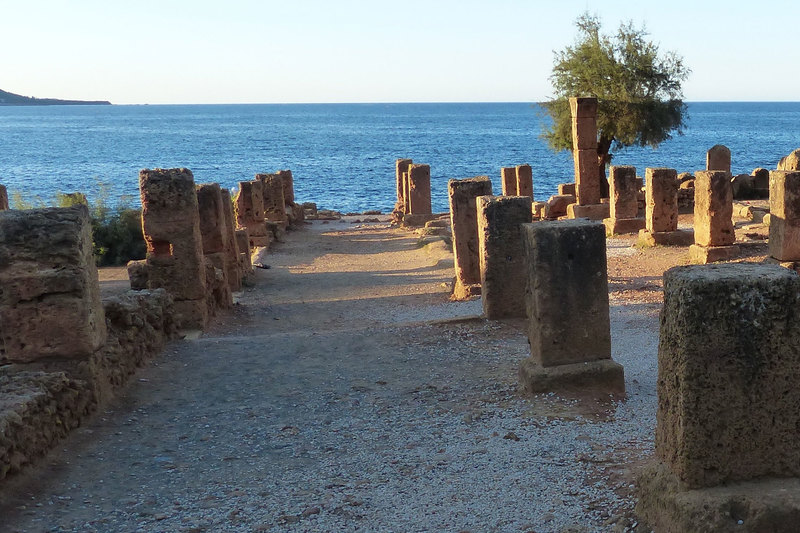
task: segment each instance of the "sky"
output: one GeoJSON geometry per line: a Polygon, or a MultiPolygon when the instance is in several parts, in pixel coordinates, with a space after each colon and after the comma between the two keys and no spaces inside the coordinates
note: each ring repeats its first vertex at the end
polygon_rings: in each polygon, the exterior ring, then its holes
{"type": "Polygon", "coordinates": [[[213,0],[0,0],[0,89],[28,96],[111,101],[116,104],[403,102],[537,102],[552,96],[549,78],[555,52],[574,42],[576,17],[587,11],[600,17],[605,32],[613,33],[622,21],[645,27],[662,50],[680,53],[693,72],[683,86],[686,101],[800,101],[800,73],[794,64],[800,48],[793,19],[797,4],[789,0],[738,1],[672,0],[668,2],[597,0],[213,0]]]}

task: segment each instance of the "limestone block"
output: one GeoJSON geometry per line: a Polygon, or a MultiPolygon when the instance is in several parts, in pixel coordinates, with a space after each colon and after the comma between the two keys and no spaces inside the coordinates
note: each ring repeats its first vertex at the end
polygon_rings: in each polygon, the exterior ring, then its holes
{"type": "Polygon", "coordinates": [[[725,483],[765,477],[800,477],[800,449],[797,444],[800,421],[800,389],[796,385],[800,379],[800,322],[796,317],[800,296],[800,279],[796,273],[775,265],[739,263],[721,265],[676,267],[664,274],[664,296],[658,358],[656,453],[688,488],[708,487],[725,483]]]}
{"type": "Polygon", "coordinates": [[[588,205],[599,204],[602,196],[601,191],[599,173],[598,159],[596,150],[574,150],[573,154],[577,200],[579,205],[588,205]]]}
{"type": "Polygon", "coordinates": [[[0,212],[0,360],[24,363],[47,357],[76,358],[87,358],[104,343],[106,336],[106,326],[101,302],[97,270],[94,262],[91,227],[88,210],[85,204],[66,208],[50,208],[19,211],[7,210],[0,212]]]}
{"type": "Polygon", "coordinates": [[[9,200],[7,190],[4,185],[0,185],[0,210],[9,210],[9,200]]]}
{"type": "Polygon", "coordinates": [[[731,173],[731,153],[729,149],[723,145],[716,145],[707,151],[706,166],[706,171],[723,171],[731,173]]]}
{"type": "Polygon", "coordinates": [[[546,213],[546,217],[552,219],[567,215],[567,208],[570,204],[574,204],[577,198],[573,195],[564,195],[560,194],[551,196],[547,203],[548,207],[546,213]]]}
{"type": "Polygon", "coordinates": [[[547,217],[547,206],[548,206],[547,202],[535,201],[532,204],[532,214],[534,220],[539,220],[543,219],[547,217]]]}
{"type": "Polygon", "coordinates": [[[679,230],[664,232],[651,232],[645,228],[639,231],[637,246],[648,247],[653,247],[657,245],[662,246],[691,246],[694,242],[694,232],[691,230],[679,230]]]}
{"type": "Polygon", "coordinates": [[[530,165],[524,164],[516,167],[516,187],[517,191],[516,195],[521,196],[528,196],[532,198],[534,193],[532,175],[532,169],[530,165]]]}
{"type": "Polygon", "coordinates": [[[632,219],[637,217],[638,210],[636,179],[636,171],[634,166],[611,166],[609,171],[610,177],[610,219],[632,219]]]}
{"type": "Polygon", "coordinates": [[[285,204],[295,204],[295,195],[293,183],[293,175],[291,170],[285,169],[287,170],[279,170],[274,173],[281,180],[285,204]]]}
{"type": "Polygon", "coordinates": [[[410,159],[397,159],[395,164],[396,168],[396,178],[397,200],[401,205],[405,203],[404,181],[403,174],[408,172],[408,167],[414,162],[410,159]]]}
{"type": "Polygon", "coordinates": [[[603,223],[606,228],[606,235],[609,236],[635,233],[637,234],[645,227],[645,218],[627,218],[627,219],[611,218],[603,219],[603,223]]]}
{"type": "Polygon", "coordinates": [[[572,117],[572,145],[574,150],[597,150],[597,133],[596,117],[572,117]]]}
{"type": "Polygon", "coordinates": [[[404,193],[403,212],[405,214],[410,214],[410,183],[408,178],[409,174],[408,172],[403,172],[402,178],[403,180],[404,193]]]}
{"type": "Polygon", "coordinates": [[[521,225],[532,221],[532,198],[525,196],[481,196],[476,199],[477,207],[482,299],[483,313],[490,320],[525,316],[525,304],[524,291],[526,275],[521,229],[521,225]]]}
{"type": "Polygon", "coordinates": [[[575,118],[596,118],[597,114],[598,103],[596,98],[590,97],[578,98],[580,97],[571,97],[569,100],[571,111],[571,116],[575,118]]]}
{"type": "Polygon", "coordinates": [[[219,184],[215,183],[197,185],[196,189],[197,193],[200,230],[202,238],[202,246],[203,254],[217,253],[225,251],[225,226],[221,190],[219,184]]]}
{"type": "Polygon", "coordinates": [[[448,188],[456,280],[454,288],[454,295],[458,300],[459,288],[481,283],[476,198],[492,194],[492,186],[488,175],[459,180],[449,180],[448,188]]]}
{"type": "Polygon", "coordinates": [[[229,309],[233,304],[232,294],[225,270],[226,266],[227,256],[224,251],[205,255],[205,259],[211,266],[210,270],[207,266],[207,282],[210,281],[207,286],[207,297],[213,298],[213,308],[220,309],[229,309]],[[209,275],[213,276],[212,280],[209,275]]]}
{"type": "Polygon", "coordinates": [[[425,164],[411,164],[409,167],[408,177],[409,189],[409,209],[411,214],[432,214],[431,201],[431,185],[430,166],[425,164]]]}
{"type": "MultiPolygon", "coordinates": [[[[575,196],[575,182],[571,183],[563,183],[558,185],[558,195],[568,195],[575,196]]],[[[573,203],[575,202],[570,202],[573,203]]]]}
{"type": "Polygon", "coordinates": [[[227,189],[221,188],[221,193],[224,225],[224,250],[227,256],[226,263],[226,275],[232,292],[241,290],[241,281],[242,273],[239,266],[239,252],[235,234],[235,226],[233,204],[230,193],[227,189]]]}
{"type": "Polygon", "coordinates": [[[516,167],[501,167],[501,176],[502,196],[516,196],[517,194],[516,167]]]}
{"type": "Polygon", "coordinates": [[[255,179],[262,183],[262,187],[264,211],[265,220],[282,224],[285,228],[288,222],[284,192],[283,179],[276,174],[256,174],[255,179]]]}
{"type": "Polygon", "coordinates": [[[738,255],[739,249],[738,245],[716,246],[704,246],[696,244],[692,244],[689,248],[689,255],[691,263],[700,264],[707,264],[722,261],[726,261],[732,259],[738,255]]]}
{"type": "Polygon", "coordinates": [[[753,187],[758,198],[769,198],[769,170],[762,168],[757,168],[752,171],[751,175],[753,176],[753,187]]]}
{"type": "Polygon", "coordinates": [[[134,260],[127,263],[126,268],[130,284],[131,290],[146,290],[149,282],[149,268],[146,260],[134,260]]]}
{"type": "Polygon", "coordinates": [[[269,241],[266,232],[264,213],[263,196],[263,184],[259,181],[245,181],[239,183],[239,190],[234,199],[234,205],[237,228],[247,229],[249,237],[251,241],[251,246],[269,246],[269,241]]]}
{"type": "Polygon", "coordinates": [[[741,174],[731,177],[732,199],[743,200],[754,199],[758,197],[755,188],[755,177],[751,175],[741,174]]]}
{"type": "Polygon", "coordinates": [[[139,175],[144,239],[147,245],[147,261],[149,268],[149,289],[165,288],[176,300],[205,298],[205,272],[202,259],[202,239],[200,231],[198,204],[192,173],[187,169],[143,169],[139,175]]]}
{"type": "Polygon", "coordinates": [[[596,204],[585,205],[573,204],[567,205],[567,217],[571,219],[584,218],[591,220],[600,221],[610,217],[610,204],[606,203],[600,203],[596,204]]]}
{"type": "Polygon", "coordinates": [[[733,244],[735,236],[732,218],[733,207],[732,200],[732,190],[730,182],[731,177],[729,172],[721,171],[697,171],[695,181],[695,191],[694,224],[695,244],[703,246],[725,246],[733,244]]]}
{"type": "Polygon", "coordinates": [[[605,228],[602,224],[583,220],[542,221],[523,226],[523,239],[527,261],[527,286],[526,293],[529,339],[532,358],[544,367],[609,359],[611,355],[611,344],[607,277],[605,228]]]}
{"type": "Polygon", "coordinates": [[[237,248],[239,252],[239,267],[243,277],[247,276],[253,272],[253,268],[251,260],[251,253],[252,251],[249,236],[246,229],[237,229],[235,233],[237,248]]]}
{"type": "Polygon", "coordinates": [[[800,171],[800,147],[792,152],[788,155],[781,159],[777,166],[777,170],[794,171],[800,171]]]}
{"type": "Polygon", "coordinates": [[[646,228],[650,233],[661,232],[671,232],[677,230],[678,216],[678,209],[677,194],[678,186],[677,173],[674,169],[666,168],[647,168],[645,176],[645,210],[646,228]]]}
{"type": "Polygon", "coordinates": [[[770,176],[770,186],[769,254],[780,261],[800,261],[800,171],[771,171],[770,176]]]}

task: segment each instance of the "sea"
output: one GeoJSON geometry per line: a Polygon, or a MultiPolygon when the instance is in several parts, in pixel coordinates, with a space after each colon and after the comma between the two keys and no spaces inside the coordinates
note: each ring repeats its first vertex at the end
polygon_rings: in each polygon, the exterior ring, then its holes
{"type": "MultiPolygon", "coordinates": [[[[408,158],[431,166],[433,211],[447,211],[447,180],[490,175],[496,195],[500,192],[500,168],[527,163],[533,167],[535,200],[545,200],[557,191],[557,184],[574,181],[571,154],[551,151],[540,136],[548,120],[536,103],[387,103],[383,104],[144,105],[0,107],[0,184],[6,185],[12,198],[39,205],[53,202],[56,192],[84,192],[91,200],[113,205],[139,206],[138,177],[139,169],[185,167],[193,172],[196,183],[217,182],[230,190],[258,173],[292,169],[297,200],[344,212],[391,211],[395,201],[395,159],[408,158]]],[[[750,102],[689,102],[685,132],[661,144],[657,149],[630,147],[614,153],[613,164],[635,166],[642,177],[646,167],[669,167],[688,172],[704,169],[706,151],[715,144],[724,144],[732,151],[732,173],[750,173],[755,167],[774,169],[781,158],[800,146],[800,103],[750,102]]]]}

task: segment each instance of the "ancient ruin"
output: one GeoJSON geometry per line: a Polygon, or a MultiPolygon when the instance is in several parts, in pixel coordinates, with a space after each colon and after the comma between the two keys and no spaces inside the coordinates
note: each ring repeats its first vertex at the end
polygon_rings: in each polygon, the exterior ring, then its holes
{"type": "Polygon", "coordinates": [[[647,168],[645,176],[645,228],[639,232],[639,244],[645,246],[665,245],[682,246],[690,246],[694,240],[693,232],[678,229],[678,182],[676,169],[666,168],[647,168]]]}
{"type": "Polygon", "coordinates": [[[796,446],[800,424],[800,390],[795,385],[800,379],[800,322],[796,320],[800,291],[800,279],[795,272],[774,265],[735,263],[723,265],[675,267],[664,274],[664,299],[658,355],[658,404],[655,446],[657,460],[640,476],[638,513],[657,531],[795,531],[800,513],[800,449],[796,446]]]}
{"type": "Polygon", "coordinates": [[[83,205],[65,208],[49,208],[30,210],[5,210],[0,213],[0,324],[0,362],[27,363],[46,358],[88,358],[106,341],[106,323],[100,299],[97,270],[94,262],[91,227],[88,208],[83,205]]]}
{"type": "Polygon", "coordinates": [[[791,262],[800,261],[800,171],[786,171],[778,170],[770,172],[770,196],[769,253],[772,258],[782,262],[791,262]]]}
{"type": "Polygon", "coordinates": [[[239,268],[243,281],[247,279],[253,272],[253,267],[251,259],[251,252],[252,252],[249,235],[247,229],[237,229],[235,232],[236,245],[239,252],[238,261],[239,268]]]}
{"type": "Polygon", "coordinates": [[[202,251],[203,244],[200,229],[197,195],[191,170],[182,169],[145,169],[140,171],[139,178],[142,208],[142,220],[144,237],[147,247],[147,285],[149,289],[164,288],[173,296],[177,324],[184,329],[204,329],[208,320],[208,312],[206,300],[206,269],[202,251]]]}
{"type": "Polygon", "coordinates": [[[477,209],[481,286],[483,313],[490,320],[525,316],[525,299],[524,295],[525,269],[521,227],[525,223],[530,223],[532,219],[531,198],[522,196],[481,196],[476,199],[477,209]]]}
{"type": "Polygon", "coordinates": [[[645,218],[637,218],[639,209],[638,202],[638,191],[635,166],[611,166],[609,172],[610,212],[610,217],[603,221],[608,235],[632,233],[637,233],[645,227],[645,218]]]}
{"type": "Polygon", "coordinates": [[[706,158],[706,171],[724,171],[730,173],[731,171],[731,154],[730,149],[723,145],[716,145],[707,151],[706,158]]]}
{"type": "Polygon", "coordinates": [[[229,191],[222,187],[220,191],[221,197],[224,222],[224,233],[223,235],[225,243],[224,249],[225,255],[225,270],[230,289],[234,292],[241,290],[242,284],[242,272],[239,265],[239,249],[236,241],[235,230],[235,217],[233,207],[233,202],[229,191]]]}
{"type": "Polygon", "coordinates": [[[516,195],[533,197],[534,192],[532,174],[532,169],[530,165],[525,164],[517,166],[515,170],[516,188],[516,195]]]}
{"type": "Polygon", "coordinates": [[[266,227],[264,215],[263,192],[263,184],[259,181],[245,181],[239,183],[239,189],[234,199],[234,205],[237,227],[247,230],[250,241],[249,247],[268,247],[271,240],[266,227]]]}
{"type": "Polygon", "coordinates": [[[480,294],[481,284],[481,272],[480,265],[476,197],[492,195],[492,186],[488,175],[459,180],[449,180],[448,187],[454,258],[455,278],[452,297],[457,300],[465,299],[480,294]]]}
{"type": "Polygon", "coordinates": [[[431,198],[430,166],[425,164],[410,164],[408,172],[408,177],[409,191],[408,196],[409,202],[409,213],[413,215],[424,215],[432,213],[431,198]]]}
{"type": "Polygon", "coordinates": [[[545,221],[521,226],[526,260],[526,300],[531,356],[520,364],[519,377],[522,388],[529,393],[565,390],[593,390],[608,393],[625,393],[623,367],[611,360],[611,349],[605,231],[603,224],[584,220],[565,220],[561,221],[545,221]]]}
{"type": "Polygon", "coordinates": [[[569,98],[572,118],[573,154],[577,203],[567,208],[567,216],[571,218],[588,218],[594,220],[601,220],[609,217],[609,205],[601,203],[602,191],[600,171],[597,148],[597,98],[576,98],[569,98]]]}
{"type": "Polygon", "coordinates": [[[517,186],[516,167],[501,167],[501,178],[502,196],[514,196],[518,195],[517,186]]]}
{"type": "Polygon", "coordinates": [[[732,193],[730,181],[731,177],[730,172],[724,171],[698,171],[695,175],[694,242],[690,247],[690,255],[694,261],[702,264],[729,259],[737,254],[738,248],[734,246],[735,236],[732,218],[732,193]]]}
{"type": "Polygon", "coordinates": [[[408,167],[414,162],[410,159],[397,159],[395,163],[396,175],[396,184],[397,200],[395,210],[406,212],[406,206],[407,200],[405,180],[408,172],[408,167]]]}
{"type": "Polygon", "coordinates": [[[262,188],[264,216],[266,221],[276,223],[281,229],[285,229],[288,225],[288,215],[287,217],[284,183],[283,178],[276,174],[256,174],[255,181],[262,183],[262,188]]]}
{"type": "Polygon", "coordinates": [[[227,228],[225,218],[223,200],[219,183],[197,185],[198,207],[203,256],[212,266],[211,274],[215,280],[219,279],[220,283],[215,283],[210,292],[213,298],[215,308],[229,309],[233,304],[231,284],[228,278],[230,253],[227,228]]]}
{"type": "Polygon", "coordinates": [[[9,209],[9,200],[7,190],[4,185],[0,185],[0,211],[9,209]]]}
{"type": "Polygon", "coordinates": [[[294,228],[299,227],[304,222],[304,210],[302,206],[295,201],[294,182],[293,175],[291,170],[277,170],[275,174],[282,182],[283,188],[284,204],[288,225],[294,228]]]}

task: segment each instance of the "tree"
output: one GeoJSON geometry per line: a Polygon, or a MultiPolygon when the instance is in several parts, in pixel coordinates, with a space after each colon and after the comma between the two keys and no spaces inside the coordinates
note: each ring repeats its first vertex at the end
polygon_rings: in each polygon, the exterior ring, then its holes
{"type": "Polygon", "coordinates": [[[598,101],[598,162],[600,175],[605,176],[606,167],[611,161],[611,151],[634,145],[655,147],[672,136],[673,132],[683,134],[686,106],[683,102],[681,84],[690,73],[680,56],[673,52],[660,55],[658,46],[646,40],[648,34],[644,28],[636,29],[631,22],[621,24],[615,36],[602,35],[599,17],[584,13],[576,21],[579,34],[574,45],[555,53],[553,72],[550,78],[554,91],[554,98],[542,105],[552,121],[543,134],[551,148],[558,151],[572,148],[572,131],[569,97],[596,97],[598,101]]]}

